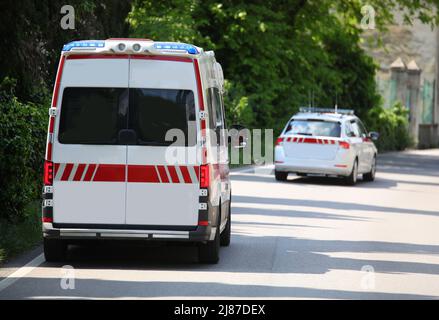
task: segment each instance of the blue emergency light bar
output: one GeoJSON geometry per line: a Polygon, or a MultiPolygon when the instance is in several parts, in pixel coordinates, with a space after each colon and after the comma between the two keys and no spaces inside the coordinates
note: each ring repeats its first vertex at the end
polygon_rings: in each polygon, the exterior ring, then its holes
{"type": "Polygon", "coordinates": [[[64,45],[62,51],[69,51],[73,48],[103,48],[105,45],[105,41],[95,41],[92,40],[88,41],[74,41],[64,45]]]}
{"type": "Polygon", "coordinates": [[[177,43],[161,42],[157,42],[155,43],[154,44],[154,49],[156,49],[162,51],[167,51],[171,52],[176,51],[184,51],[190,54],[195,54],[199,53],[196,47],[192,45],[183,43],[177,43]]]}

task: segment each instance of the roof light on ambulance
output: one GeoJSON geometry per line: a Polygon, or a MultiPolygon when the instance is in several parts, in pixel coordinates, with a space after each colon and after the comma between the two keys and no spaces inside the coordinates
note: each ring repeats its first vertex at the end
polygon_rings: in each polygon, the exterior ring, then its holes
{"type": "Polygon", "coordinates": [[[70,51],[73,49],[89,49],[104,48],[105,46],[105,41],[74,41],[64,45],[62,51],[70,51]]]}
{"type": "Polygon", "coordinates": [[[119,43],[118,46],[117,45],[119,51],[124,51],[126,49],[126,45],[123,43],[119,43]]]}
{"type": "Polygon", "coordinates": [[[190,54],[195,54],[199,53],[197,48],[194,46],[189,44],[181,43],[174,43],[160,42],[156,42],[158,43],[154,43],[154,49],[156,49],[165,52],[182,52],[180,51],[186,52],[190,54]]]}
{"type": "Polygon", "coordinates": [[[141,47],[140,44],[137,43],[132,46],[132,47],[134,51],[140,51],[141,47]]]}

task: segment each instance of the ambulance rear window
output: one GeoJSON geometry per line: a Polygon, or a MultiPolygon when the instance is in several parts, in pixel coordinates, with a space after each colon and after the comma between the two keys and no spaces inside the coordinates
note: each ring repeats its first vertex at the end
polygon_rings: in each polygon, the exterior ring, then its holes
{"type": "Polygon", "coordinates": [[[119,112],[120,106],[123,101],[128,101],[128,94],[127,89],[121,88],[90,88],[70,87],[64,89],[62,102],[61,115],[58,139],[60,143],[69,144],[117,144],[118,133],[121,127],[125,125],[126,121],[123,116],[119,112]]]}
{"type": "Polygon", "coordinates": [[[130,88],[129,105],[129,127],[137,132],[138,144],[143,145],[168,145],[172,144],[175,146],[193,146],[196,142],[195,132],[189,136],[190,127],[195,130],[195,111],[194,94],[191,90],[163,89],[130,88]],[[175,135],[171,133],[167,139],[166,135],[169,130],[175,130],[176,136],[185,139],[179,139],[169,140],[175,135]]]}
{"type": "Polygon", "coordinates": [[[134,131],[137,139],[133,144],[155,146],[192,146],[196,144],[195,108],[194,95],[191,90],[167,89],[124,88],[69,87],[64,89],[61,110],[61,115],[58,138],[59,142],[65,144],[108,144],[112,145],[123,144],[119,139],[119,130],[128,129],[134,131]],[[169,130],[173,130],[171,134],[167,134],[169,130]]]}

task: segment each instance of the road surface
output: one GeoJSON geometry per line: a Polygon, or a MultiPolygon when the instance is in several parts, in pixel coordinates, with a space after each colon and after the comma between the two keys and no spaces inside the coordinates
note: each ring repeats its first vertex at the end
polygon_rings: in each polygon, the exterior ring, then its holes
{"type": "Polygon", "coordinates": [[[132,247],[121,246],[75,247],[70,250],[71,260],[67,263],[74,267],[75,282],[68,283],[62,279],[68,270],[62,268],[63,264],[45,263],[40,248],[0,270],[0,299],[20,298],[118,298],[176,298],[180,299],[215,298],[300,298],[364,299],[439,298],[439,149],[433,150],[385,154],[380,156],[377,178],[374,183],[360,182],[354,187],[345,186],[337,180],[313,179],[290,177],[286,183],[275,182],[270,168],[233,172],[233,214],[232,245],[221,250],[221,259],[219,265],[199,265],[196,261],[196,250],[190,247],[132,247]]]}

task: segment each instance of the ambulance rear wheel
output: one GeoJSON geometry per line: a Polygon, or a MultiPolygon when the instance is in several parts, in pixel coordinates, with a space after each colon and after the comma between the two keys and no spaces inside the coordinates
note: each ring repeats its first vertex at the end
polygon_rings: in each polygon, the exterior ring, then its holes
{"type": "Polygon", "coordinates": [[[220,245],[223,246],[229,246],[231,241],[231,201],[229,201],[228,212],[228,216],[227,223],[225,228],[221,234],[220,239],[220,245]]]}
{"type": "Polygon", "coordinates": [[[205,243],[201,243],[198,248],[198,255],[199,261],[200,263],[211,264],[217,264],[219,260],[220,242],[220,223],[218,222],[215,234],[214,240],[210,241],[208,241],[205,243]]]}
{"type": "Polygon", "coordinates": [[[67,244],[65,241],[58,239],[50,239],[44,238],[44,244],[43,242],[44,250],[44,255],[47,262],[60,262],[64,260],[65,260],[66,256],[67,248],[67,244]]]}

